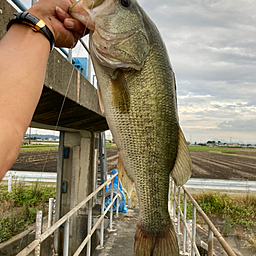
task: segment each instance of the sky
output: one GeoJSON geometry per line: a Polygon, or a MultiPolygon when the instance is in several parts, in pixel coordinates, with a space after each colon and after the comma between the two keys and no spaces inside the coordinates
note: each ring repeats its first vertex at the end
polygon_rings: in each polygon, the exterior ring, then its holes
{"type": "MultiPolygon", "coordinates": [[[[215,139],[235,142],[256,143],[256,22],[256,0],[149,0],[137,0],[158,27],[167,48],[174,72],[176,76],[179,118],[181,127],[187,140],[201,142],[215,139]]],[[[86,56],[85,51],[78,45],[73,55],[86,56]]],[[[30,0],[20,0],[29,8],[30,0]]]]}

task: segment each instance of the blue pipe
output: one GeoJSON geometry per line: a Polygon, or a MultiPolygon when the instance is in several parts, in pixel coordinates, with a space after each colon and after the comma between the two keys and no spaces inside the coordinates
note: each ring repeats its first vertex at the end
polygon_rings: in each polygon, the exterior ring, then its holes
{"type": "Polygon", "coordinates": [[[23,5],[24,4],[19,1],[21,0],[12,0],[12,2],[14,2],[22,11],[26,11],[28,9],[23,5]]]}

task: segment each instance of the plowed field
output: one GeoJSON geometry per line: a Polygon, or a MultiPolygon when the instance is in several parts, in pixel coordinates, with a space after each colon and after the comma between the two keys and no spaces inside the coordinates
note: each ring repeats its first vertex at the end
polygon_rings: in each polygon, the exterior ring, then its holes
{"type": "MultiPolygon", "coordinates": [[[[256,154],[255,150],[249,150],[239,151],[231,150],[227,152],[215,151],[217,152],[190,151],[192,162],[192,177],[195,178],[218,179],[241,180],[251,180],[256,181],[256,154]]],[[[48,151],[43,151],[21,152],[17,160],[11,169],[13,170],[32,171],[41,171],[44,169],[45,172],[56,172],[57,168],[57,158],[58,154],[57,150],[48,151]]],[[[117,160],[115,156],[117,153],[117,148],[107,149],[108,165],[109,171],[116,168],[117,160]]]]}
{"type": "Polygon", "coordinates": [[[255,153],[223,153],[203,152],[194,151],[190,152],[192,160],[192,178],[220,179],[237,180],[249,180],[256,181],[256,157],[255,153]]]}

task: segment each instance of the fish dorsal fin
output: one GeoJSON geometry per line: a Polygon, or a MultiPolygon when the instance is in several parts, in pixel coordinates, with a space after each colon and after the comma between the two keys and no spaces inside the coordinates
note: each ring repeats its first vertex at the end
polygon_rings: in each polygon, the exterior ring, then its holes
{"type": "Polygon", "coordinates": [[[103,115],[104,112],[104,105],[103,104],[101,91],[98,83],[97,85],[97,90],[99,102],[100,108],[102,112],[103,115]]]}
{"type": "Polygon", "coordinates": [[[177,186],[180,186],[186,183],[189,178],[190,178],[191,174],[191,167],[192,165],[190,155],[186,141],[182,131],[180,127],[179,126],[179,131],[178,146],[177,155],[174,167],[171,172],[171,176],[177,186]]]}
{"type": "Polygon", "coordinates": [[[122,185],[126,192],[127,192],[128,196],[132,196],[131,195],[133,188],[133,182],[128,176],[126,171],[124,167],[121,159],[119,155],[118,160],[117,168],[119,177],[122,185]]]}
{"type": "Polygon", "coordinates": [[[130,95],[128,89],[126,80],[121,69],[117,69],[111,78],[111,82],[112,100],[112,106],[118,111],[125,114],[126,113],[128,113],[130,109],[130,95]]]}

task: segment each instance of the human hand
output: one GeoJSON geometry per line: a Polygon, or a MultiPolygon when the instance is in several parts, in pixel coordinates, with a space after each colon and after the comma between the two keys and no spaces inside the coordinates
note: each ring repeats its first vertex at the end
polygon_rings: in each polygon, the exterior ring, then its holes
{"type": "Polygon", "coordinates": [[[81,23],[77,20],[72,18],[67,12],[69,7],[72,3],[68,0],[40,0],[27,11],[34,15],[38,18],[43,20],[47,26],[52,32],[54,36],[55,40],[55,47],[64,47],[71,48],[75,46],[79,38],[80,38],[86,34],[90,31],[81,23]]]}

